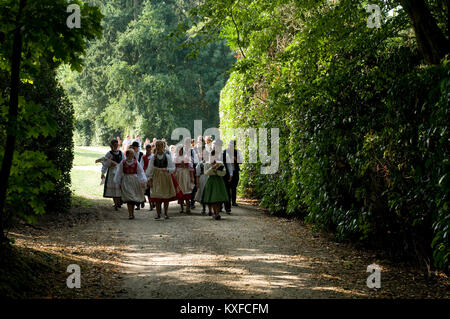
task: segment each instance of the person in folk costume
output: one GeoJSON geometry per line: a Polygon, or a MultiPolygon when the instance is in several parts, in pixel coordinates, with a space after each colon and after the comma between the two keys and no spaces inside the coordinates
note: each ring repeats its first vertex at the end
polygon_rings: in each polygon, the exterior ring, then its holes
{"type": "Polygon", "coordinates": [[[150,144],[151,144],[149,138],[146,138],[144,144],[144,149],[146,149],[146,146],[150,144]]]}
{"type": "Polygon", "coordinates": [[[125,152],[127,151],[132,142],[130,136],[126,136],[128,137],[123,141],[122,147],[122,151],[125,152]]]}
{"type": "MultiPolygon", "coordinates": [[[[154,154],[153,153],[153,148],[151,144],[147,144],[145,148],[146,148],[146,154],[142,157],[141,162],[144,172],[146,172],[148,168],[150,161],[154,154]]],[[[145,192],[146,197],[147,196],[149,204],[149,210],[152,211],[154,207],[150,199],[151,197],[150,189],[147,185],[145,192]]]]}
{"type": "Polygon", "coordinates": [[[101,172],[101,179],[104,180],[104,188],[103,197],[108,198],[113,198],[114,204],[113,208],[117,211],[121,206],[121,191],[120,186],[114,182],[114,178],[116,173],[117,167],[125,157],[122,151],[118,149],[118,141],[114,139],[110,144],[111,149],[103,158],[96,161],[102,160],[103,165],[101,172]]]}
{"type": "MultiPolygon", "coordinates": [[[[179,202],[181,209],[180,213],[184,213],[184,205],[186,205],[186,213],[189,214],[190,212],[190,200],[192,196],[192,191],[194,183],[194,169],[189,150],[186,146],[178,145],[177,149],[175,153],[175,160],[174,160],[176,168],[174,176],[180,187],[183,193],[183,198],[180,199],[179,202]]],[[[190,139],[188,139],[188,147],[190,143],[190,139]]]]}
{"type": "MultiPolygon", "coordinates": [[[[198,202],[202,202],[202,197],[203,193],[208,177],[205,173],[205,163],[208,162],[209,158],[208,154],[204,148],[204,144],[203,146],[203,150],[199,151],[204,155],[200,157],[199,162],[196,166],[197,191],[194,199],[198,202]]],[[[202,203],[202,210],[201,214],[204,215],[206,214],[206,204],[202,203]]],[[[209,209],[209,214],[207,215],[211,216],[212,215],[211,208],[210,206],[209,209]]]]}
{"type": "Polygon", "coordinates": [[[139,135],[136,135],[134,140],[132,142],[133,145],[136,141],[138,144],[138,150],[140,153],[141,149],[142,141],[139,135]]]}
{"type": "Polygon", "coordinates": [[[204,159],[200,156],[205,152],[205,142],[202,136],[198,136],[197,141],[194,148],[197,153],[197,154],[199,158],[199,162],[200,162],[204,159]]]}
{"type": "MultiPolygon", "coordinates": [[[[226,173],[224,177],[225,187],[226,185],[227,192],[229,199],[229,201],[224,203],[225,205],[225,209],[227,214],[231,214],[231,207],[232,193],[233,183],[235,171],[235,166],[233,165],[234,161],[231,159],[235,158],[233,157],[234,147],[234,141],[229,143],[229,147],[223,151],[222,158],[226,168],[226,173]]],[[[237,183],[235,187],[234,186],[234,191],[236,191],[236,189],[237,183]]],[[[221,211],[222,209],[222,205],[220,209],[221,211]]]]}
{"type": "Polygon", "coordinates": [[[211,136],[206,136],[205,139],[205,144],[206,142],[205,147],[206,151],[210,154],[212,150],[213,146],[212,143],[213,141],[211,136]]]}
{"type": "MultiPolygon", "coordinates": [[[[191,161],[193,165],[194,170],[194,174],[195,176],[195,169],[197,165],[200,161],[199,156],[195,147],[195,141],[193,138],[190,143],[189,151],[190,153],[191,161]]],[[[197,190],[197,180],[194,176],[194,182],[193,185],[192,194],[190,202],[190,207],[191,209],[195,209],[195,198],[197,190]]],[[[186,139],[185,143],[187,147],[187,140],[189,139],[186,139]]]]}
{"type": "MultiPolygon", "coordinates": [[[[226,157],[226,153],[222,151],[222,140],[214,140],[212,143],[212,149],[215,153],[217,157],[217,161],[222,163],[223,165],[224,163],[225,171],[225,175],[222,176],[226,187],[228,198],[229,200],[230,198],[230,194],[228,191],[229,189],[227,185],[231,181],[231,177],[233,173],[233,170],[230,159],[226,157]]],[[[222,203],[220,203],[219,208],[219,212],[222,212],[222,209],[223,203],[225,203],[225,209],[227,214],[231,214],[231,205],[227,205],[230,203],[226,201],[225,201],[222,203]]]]}
{"type": "Polygon", "coordinates": [[[134,207],[145,201],[144,191],[147,180],[145,173],[142,167],[135,158],[134,150],[130,149],[126,151],[126,159],[122,160],[118,167],[113,181],[121,187],[121,198],[123,202],[127,204],[129,215],[129,219],[134,219],[134,207]]]}
{"type": "Polygon", "coordinates": [[[174,145],[170,145],[169,150],[172,157],[172,159],[174,159],[176,150],[176,146],[174,145]]]}
{"type": "MultiPolygon", "coordinates": [[[[139,164],[143,167],[143,164],[142,159],[144,155],[140,150],[139,142],[135,141],[132,143],[130,148],[134,150],[135,158],[139,164]]],[[[140,210],[141,206],[143,209],[145,205],[145,203],[141,203],[139,207],[139,205],[136,206],[136,210],[140,210]]],[[[139,135],[136,136],[139,137],[139,135]]]]}
{"type": "Polygon", "coordinates": [[[226,170],[224,164],[216,159],[216,150],[212,149],[209,160],[205,165],[205,175],[209,177],[206,182],[203,191],[201,204],[207,204],[209,209],[213,208],[214,214],[213,218],[217,220],[221,219],[219,208],[220,204],[229,200],[226,189],[225,184],[222,177],[226,174],[226,170]]]}
{"type": "Polygon", "coordinates": [[[230,187],[231,201],[232,206],[238,206],[236,201],[237,195],[237,188],[239,181],[240,166],[243,162],[243,157],[241,151],[237,147],[236,140],[231,140],[226,151],[228,156],[226,158],[231,160],[233,171],[232,178],[230,183],[230,187]]]}
{"type": "Polygon", "coordinates": [[[155,144],[156,146],[156,151],[150,162],[146,172],[148,179],[148,186],[150,187],[151,199],[152,202],[156,202],[156,207],[157,215],[154,219],[160,219],[161,215],[161,207],[164,202],[164,207],[165,219],[169,218],[167,213],[169,204],[170,201],[177,200],[183,197],[181,190],[176,190],[180,188],[172,174],[175,170],[175,166],[173,161],[171,155],[166,153],[165,148],[165,143],[159,139],[155,144]]]}

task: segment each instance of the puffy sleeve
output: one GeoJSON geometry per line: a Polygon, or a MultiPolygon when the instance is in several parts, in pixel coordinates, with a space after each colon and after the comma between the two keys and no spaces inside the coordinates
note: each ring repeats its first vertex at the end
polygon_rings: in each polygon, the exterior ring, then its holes
{"type": "Polygon", "coordinates": [[[106,160],[102,161],[102,165],[101,174],[104,175],[105,175],[107,171],[111,164],[110,157],[111,159],[111,155],[108,151],[104,157],[104,159],[106,160]]]}
{"type": "Polygon", "coordinates": [[[115,174],[114,181],[115,184],[120,184],[123,176],[123,161],[121,161],[121,162],[118,166],[115,174]]]}
{"type": "Polygon", "coordinates": [[[168,168],[169,173],[173,173],[175,170],[175,165],[172,159],[171,155],[167,154],[166,153],[167,162],[168,160],[168,165],[167,170],[168,168]]]}
{"type": "Polygon", "coordinates": [[[211,164],[207,163],[205,166],[205,172],[204,174],[208,176],[216,175],[214,171],[214,169],[213,169],[211,164]]]}
{"type": "Polygon", "coordinates": [[[154,167],[154,161],[155,155],[151,156],[150,159],[149,164],[146,171],[146,175],[148,179],[151,179],[153,177],[154,167]]]}
{"type": "Polygon", "coordinates": [[[147,182],[147,178],[145,173],[143,169],[143,166],[139,165],[137,165],[137,173],[140,183],[145,183],[147,182]]]}
{"type": "MultiPolygon", "coordinates": [[[[226,175],[226,171],[224,166],[222,170],[216,170],[217,175],[222,177],[226,175]]],[[[230,175],[232,176],[232,171],[230,171],[230,175]]]]}

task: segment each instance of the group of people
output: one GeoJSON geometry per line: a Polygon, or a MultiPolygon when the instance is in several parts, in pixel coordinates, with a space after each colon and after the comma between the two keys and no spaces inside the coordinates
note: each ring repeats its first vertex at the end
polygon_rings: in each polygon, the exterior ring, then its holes
{"type": "Polygon", "coordinates": [[[213,141],[212,136],[199,136],[197,140],[185,139],[182,144],[168,146],[164,139],[151,141],[147,139],[143,146],[145,153],[141,151],[140,139],[138,135],[133,142],[128,137],[121,145],[117,139],[112,140],[110,144],[111,150],[107,152],[105,156],[95,161],[102,163],[102,182],[104,186],[104,192],[103,197],[112,198],[114,202],[114,209],[118,210],[123,203],[127,204],[130,219],[134,219],[134,211],[145,207],[145,202],[148,201],[150,210],[156,209],[156,219],[160,219],[163,212],[164,219],[168,219],[168,207],[170,201],[177,201],[180,206],[180,213],[190,214],[191,210],[195,208],[195,202],[199,202],[202,207],[202,215],[206,215],[206,207],[208,207],[208,215],[217,220],[221,218],[220,214],[224,206],[226,213],[231,214],[231,206],[238,206],[236,199],[236,192],[239,180],[240,165],[243,161],[242,153],[237,149],[236,140],[230,141],[227,148],[223,150],[221,140],[213,141]]]}

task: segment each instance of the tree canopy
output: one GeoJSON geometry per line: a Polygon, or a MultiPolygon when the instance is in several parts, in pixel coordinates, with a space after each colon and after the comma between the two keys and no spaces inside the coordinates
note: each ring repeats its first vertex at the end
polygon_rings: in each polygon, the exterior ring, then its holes
{"type": "Polygon", "coordinates": [[[90,42],[86,57],[86,68],[80,73],[73,73],[66,69],[60,73],[60,78],[75,107],[76,121],[76,142],[80,144],[107,144],[112,137],[137,134],[148,137],[169,138],[172,130],[178,127],[184,127],[192,130],[195,120],[203,120],[203,126],[217,127],[219,123],[218,110],[220,91],[225,84],[228,76],[226,72],[235,60],[232,51],[220,40],[211,41],[198,55],[196,59],[189,58],[190,50],[182,46],[183,43],[200,41],[187,35],[182,38],[174,38],[170,36],[178,26],[188,21],[187,11],[193,7],[194,1],[169,0],[161,1],[125,1],[111,0],[102,2],[101,9],[105,17],[103,21],[104,35],[103,39],[90,42]]]}

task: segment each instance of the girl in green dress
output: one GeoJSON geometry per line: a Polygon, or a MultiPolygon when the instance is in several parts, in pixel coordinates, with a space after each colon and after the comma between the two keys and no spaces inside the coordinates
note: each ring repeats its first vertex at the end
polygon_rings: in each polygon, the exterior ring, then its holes
{"type": "Polygon", "coordinates": [[[216,162],[215,150],[212,150],[209,163],[205,163],[204,174],[207,176],[209,176],[204,188],[202,196],[201,204],[207,204],[209,209],[213,208],[214,214],[213,218],[217,220],[221,219],[219,212],[219,208],[221,203],[228,201],[228,197],[225,185],[222,177],[226,174],[226,171],[223,162],[216,162]]]}

